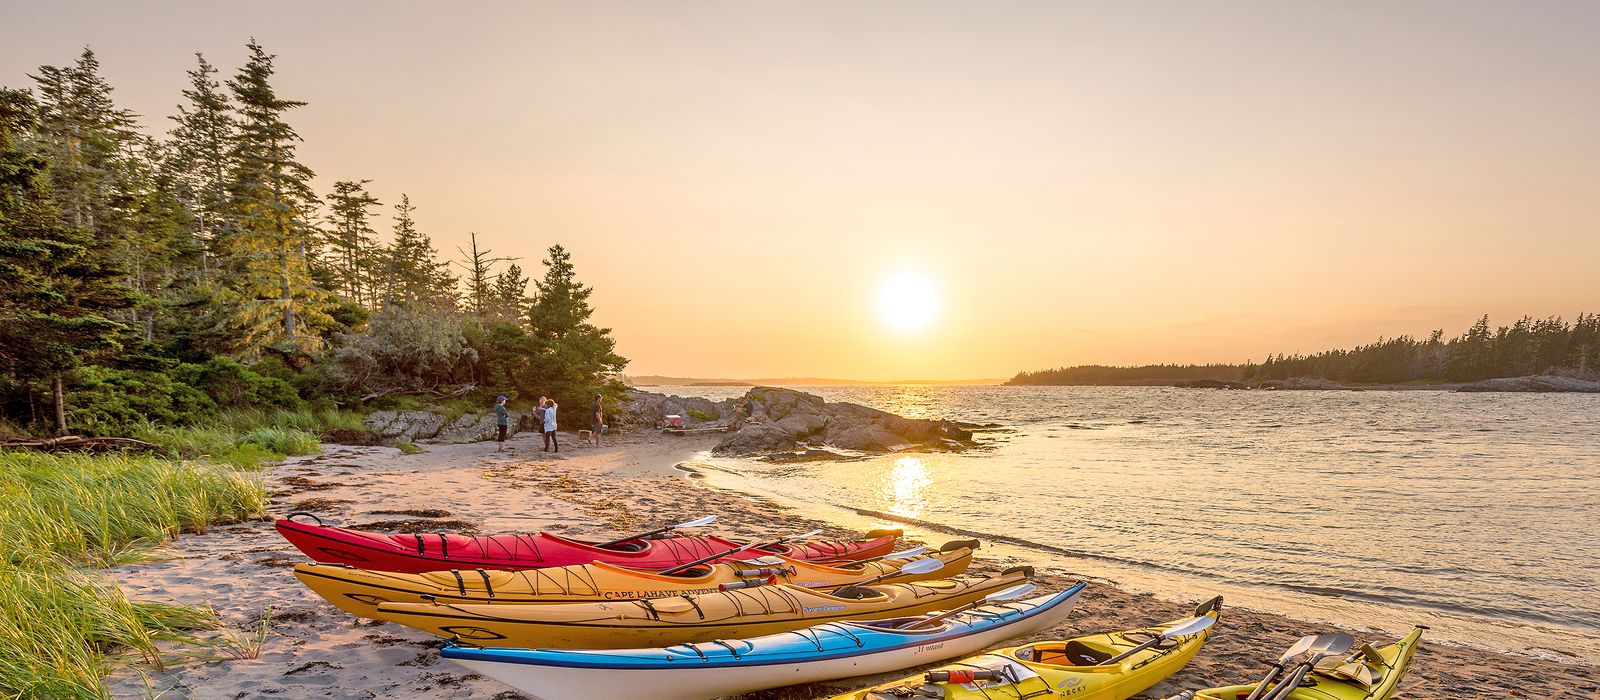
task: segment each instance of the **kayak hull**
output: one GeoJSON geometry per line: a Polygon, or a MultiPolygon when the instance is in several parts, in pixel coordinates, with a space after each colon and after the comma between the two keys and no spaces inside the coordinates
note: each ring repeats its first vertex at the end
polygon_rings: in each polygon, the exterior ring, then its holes
{"type": "Polygon", "coordinates": [[[1074,607],[1085,585],[1080,583],[1064,592],[998,606],[988,606],[955,616],[926,633],[850,622],[828,623],[789,633],[695,645],[609,651],[568,651],[548,649],[482,649],[448,645],[440,655],[479,674],[493,678],[539,700],[562,700],[581,697],[626,698],[630,700],[706,700],[782,686],[891,671],[967,654],[1015,636],[1032,633],[1061,623],[1074,607]]]}
{"type": "Polygon", "coordinates": [[[502,605],[593,602],[715,593],[720,585],[748,581],[738,572],[754,570],[778,570],[777,582],[822,590],[857,584],[882,576],[885,582],[928,580],[961,574],[970,564],[973,550],[961,545],[950,550],[899,561],[886,560],[846,566],[828,566],[783,557],[781,563],[765,565],[737,561],[699,567],[687,575],[672,575],[602,563],[514,571],[494,570],[452,570],[415,574],[369,570],[331,564],[300,564],[295,567],[295,576],[307,587],[337,607],[359,617],[376,618],[380,603],[392,602],[502,605]],[[944,566],[932,573],[894,575],[905,564],[922,559],[936,559],[944,566]]]}
{"type": "Polygon", "coordinates": [[[377,618],[484,647],[603,649],[650,647],[771,634],[832,622],[876,620],[910,616],[970,603],[1005,588],[1027,582],[1033,571],[1024,567],[1000,575],[881,585],[851,590],[864,595],[846,596],[781,584],[700,595],[614,602],[536,605],[453,605],[385,603],[378,605],[377,618]]]}
{"type": "MultiPolygon", "coordinates": [[[[1425,627],[1418,627],[1399,642],[1377,649],[1386,666],[1366,664],[1377,674],[1377,682],[1370,685],[1354,681],[1347,677],[1340,677],[1320,670],[1312,672],[1309,677],[1315,679],[1315,685],[1303,685],[1291,691],[1287,700],[1387,700],[1392,697],[1398,685],[1407,672],[1425,627]]],[[[1194,700],[1245,700],[1255,688],[1255,684],[1206,689],[1194,692],[1194,700]]]]}
{"type": "MultiPolygon", "coordinates": [[[[640,569],[667,569],[736,549],[741,543],[715,537],[666,536],[657,538],[628,540],[609,547],[547,533],[468,536],[439,533],[396,534],[370,532],[280,518],[274,525],[280,534],[314,561],[332,564],[345,564],[365,569],[409,573],[422,573],[453,569],[484,569],[517,570],[586,564],[600,561],[640,569]]],[[[901,530],[879,530],[858,541],[816,540],[749,549],[718,560],[747,560],[775,554],[808,561],[855,561],[890,553],[901,530]]]]}
{"type": "MultiPolygon", "coordinates": [[[[1023,698],[1070,697],[1076,700],[1127,700],[1182,669],[1205,644],[1214,625],[1204,631],[1138,652],[1118,663],[1106,663],[1174,623],[1166,623],[1145,628],[1078,637],[1065,641],[1041,642],[1003,649],[944,666],[940,670],[996,670],[1010,674],[1008,680],[929,684],[920,675],[837,696],[832,700],[903,700],[909,698],[941,698],[945,700],[1017,700],[1023,698]],[[905,694],[920,691],[926,694],[905,694]]],[[[1220,617],[1220,599],[1202,608],[1214,620],[1220,617]]]]}

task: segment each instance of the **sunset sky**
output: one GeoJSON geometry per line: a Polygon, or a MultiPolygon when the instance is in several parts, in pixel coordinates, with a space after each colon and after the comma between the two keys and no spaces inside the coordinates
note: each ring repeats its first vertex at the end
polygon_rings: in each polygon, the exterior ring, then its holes
{"type": "Polygon", "coordinates": [[[145,128],[165,132],[198,50],[231,75],[252,35],[278,56],[278,94],[311,103],[290,115],[322,193],[337,179],[366,179],[386,206],[409,193],[420,225],[451,256],[469,232],[532,269],[552,242],[567,246],[633,373],[715,377],[817,376],[866,379],[1007,377],[1019,370],[1075,364],[1261,360],[1269,352],[1308,352],[1442,327],[1454,335],[1485,311],[1497,321],[1600,310],[1600,2],[641,2],[637,3],[83,2],[0,0],[0,84],[24,88],[38,64],[69,64],[85,44],[95,49],[122,105],[143,114],[145,128]]]}

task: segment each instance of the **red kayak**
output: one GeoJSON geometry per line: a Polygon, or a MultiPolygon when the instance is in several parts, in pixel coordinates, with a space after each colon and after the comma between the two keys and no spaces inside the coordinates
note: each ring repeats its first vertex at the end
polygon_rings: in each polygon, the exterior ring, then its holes
{"type": "MultiPolygon", "coordinates": [[[[472,537],[445,533],[409,534],[374,533],[280,518],[275,525],[281,535],[315,561],[390,572],[419,573],[452,569],[531,569],[603,562],[641,569],[663,570],[740,548],[742,543],[714,537],[672,535],[628,540],[603,547],[595,542],[572,539],[544,532],[472,537]]],[[[852,561],[889,554],[901,530],[875,530],[859,541],[815,540],[758,547],[730,554],[723,559],[751,559],[773,554],[810,561],[852,561]]]]}

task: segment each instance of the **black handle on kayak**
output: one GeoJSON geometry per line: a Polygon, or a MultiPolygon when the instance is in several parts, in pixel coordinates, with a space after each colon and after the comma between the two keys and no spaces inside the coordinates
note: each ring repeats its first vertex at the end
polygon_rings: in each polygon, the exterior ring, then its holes
{"type": "Polygon", "coordinates": [[[294,511],[296,512],[291,512],[285,516],[286,520],[294,521],[297,516],[304,516],[312,518],[318,526],[326,525],[319,517],[312,513],[303,511],[294,511]]]}

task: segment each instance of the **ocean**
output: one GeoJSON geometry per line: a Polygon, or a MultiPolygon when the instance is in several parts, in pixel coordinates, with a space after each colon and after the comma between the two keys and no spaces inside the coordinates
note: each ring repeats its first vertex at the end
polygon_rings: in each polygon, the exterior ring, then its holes
{"type": "MultiPolygon", "coordinates": [[[[1600,663],[1600,396],[1567,394],[1465,394],[1435,391],[1231,391],[1138,387],[849,386],[801,388],[832,401],[853,401],[911,417],[943,417],[1002,426],[980,434],[981,448],[959,453],[888,454],[855,461],[780,464],[709,457],[699,465],[719,485],[773,496],[826,517],[873,521],[882,512],[924,527],[930,538],[971,532],[1004,537],[1000,552],[1176,599],[1198,599],[1222,592],[1232,604],[1311,620],[1400,632],[1420,623],[1432,626],[1431,638],[1549,658],[1600,663]]],[[[744,387],[651,388],[718,399],[743,394],[744,387]]]]}

